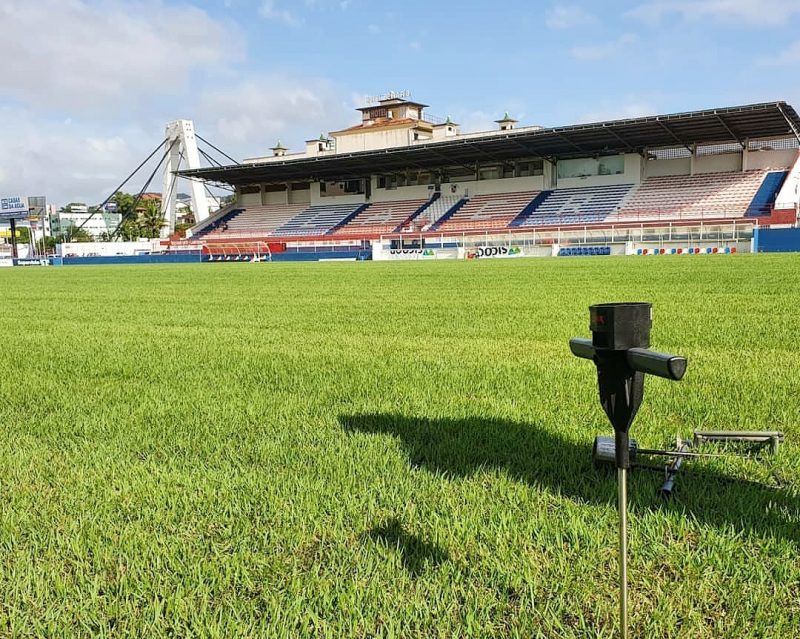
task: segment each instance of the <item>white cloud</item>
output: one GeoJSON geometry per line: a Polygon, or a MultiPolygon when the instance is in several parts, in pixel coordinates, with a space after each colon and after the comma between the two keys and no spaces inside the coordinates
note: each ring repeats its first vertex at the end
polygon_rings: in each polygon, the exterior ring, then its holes
{"type": "Polygon", "coordinates": [[[265,154],[278,138],[293,151],[303,150],[301,143],[333,128],[344,128],[355,123],[355,115],[330,84],[322,80],[303,78],[290,78],[278,75],[267,75],[248,79],[235,86],[205,92],[201,97],[197,127],[213,131],[213,141],[218,139],[221,148],[238,159],[265,154]]]}
{"type": "Polygon", "coordinates": [[[40,111],[51,109],[68,109],[72,113],[79,111],[95,114],[112,113],[152,100],[153,94],[175,93],[185,87],[191,73],[197,69],[220,68],[243,57],[240,34],[232,25],[215,21],[203,10],[188,6],[167,6],[160,0],[109,0],[98,5],[81,0],[4,0],[0,5],[0,22],[5,33],[15,33],[13,51],[6,50],[0,69],[0,81],[7,97],[40,111]]]}
{"type": "Polygon", "coordinates": [[[571,49],[571,53],[574,58],[584,61],[591,61],[604,59],[612,57],[620,53],[628,46],[634,44],[638,41],[638,37],[634,34],[627,33],[612,41],[594,45],[576,46],[571,49]]]}
{"type": "Polygon", "coordinates": [[[545,14],[545,23],[548,28],[553,29],[569,29],[594,23],[597,21],[596,17],[579,6],[558,4],[548,9],[545,14]]]}
{"type": "Polygon", "coordinates": [[[262,0],[260,11],[261,16],[269,20],[277,21],[293,27],[298,27],[306,23],[305,17],[298,12],[297,9],[318,10],[335,9],[346,11],[351,5],[351,0],[303,0],[302,3],[297,0],[262,0]],[[292,10],[286,7],[286,5],[292,6],[292,10]]]}
{"type": "MultiPolygon", "coordinates": [[[[304,20],[285,8],[281,8],[275,0],[265,0],[262,4],[260,12],[263,17],[269,20],[274,20],[282,22],[290,26],[300,26],[304,20]]],[[[312,6],[314,2],[307,2],[307,6],[312,6]]]]}
{"type": "MultiPolygon", "coordinates": [[[[62,120],[45,120],[24,109],[8,107],[0,109],[0,148],[4,149],[0,157],[0,192],[47,196],[50,202],[61,204],[71,201],[80,201],[96,204],[113,190],[158,143],[159,131],[149,131],[133,126],[122,128],[103,136],[95,124],[77,126],[73,123],[65,125],[62,120]]],[[[138,177],[139,183],[134,188],[141,188],[144,177],[138,177]]]]}
{"type": "Polygon", "coordinates": [[[665,16],[676,14],[684,19],[693,21],[712,20],[720,22],[737,23],[760,26],[783,26],[795,15],[800,13],[800,3],[796,0],[656,0],[639,5],[625,15],[653,24],[660,22],[665,16]]]}
{"type": "MultiPolygon", "coordinates": [[[[79,120],[59,118],[47,119],[25,107],[0,107],[0,193],[21,193],[47,196],[49,201],[61,205],[74,200],[97,205],[147,156],[161,139],[164,124],[168,118],[156,115],[145,125],[100,125],[92,119],[79,120]]],[[[332,128],[344,128],[356,123],[356,115],[332,85],[322,80],[276,76],[259,76],[234,85],[227,85],[203,92],[199,100],[186,115],[193,118],[199,133],[236,159],[268,154],[268,149],[279,138],[293,151],[303,150],[302,142],[332,128]]],[[[157,155],[131,182],[125,190],[137,192],[161,155],[157,155]]],[[[158,191],[161,187],[160,171],[149,188],[158,191]]]]}

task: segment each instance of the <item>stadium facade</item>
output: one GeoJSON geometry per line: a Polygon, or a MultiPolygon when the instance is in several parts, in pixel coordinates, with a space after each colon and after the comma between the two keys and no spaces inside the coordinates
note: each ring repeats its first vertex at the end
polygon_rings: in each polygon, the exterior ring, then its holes
{"type": "Polygon", "coordinates": [[[235,202],[191,229],[189,239],[174,246],[202,246],[206,254],[246,253],[261,245],[273,256],[310,249],[351,254],[369,248],[376,258],[445,257],[498,253],[528,255],[564,254],[564,249],[584,247],[589,254],[645,252],[686,252],[748,250],[756,227],[798,224],[800,120],[794,108],[783,101],[561,127],[520,126],[508,114],[496,121],[497,130],[463,134],[455,121],[427,116],[426,105],[393,95],[359,111],[359,123],[308,140],[303,151],[293,152],[277,142],[269,155],[230,165],[181,171],[181,176],[235,188],[235,202]]]}

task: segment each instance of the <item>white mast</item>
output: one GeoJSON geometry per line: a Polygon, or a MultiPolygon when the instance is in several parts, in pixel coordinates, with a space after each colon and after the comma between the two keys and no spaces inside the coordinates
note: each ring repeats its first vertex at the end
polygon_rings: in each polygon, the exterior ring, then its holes
{"type": "MultiPolygon", "coordinates": [[[[186,169],[200,169],[199,155],[193,122],[189,120],[178,120],[167,124],[165,136],[169,151],[164,168],[161,212],[167,224],[162,228],[162,237],[167,237],[174,233],[176,221],[177,177],[174,173],[178,168],[182,154],[186,169]]],[[[203,184],[195,180],[191,180],[191,191],[192,209],[196,223],[204,220],[209,217],[208,203],[203,184]]]]}

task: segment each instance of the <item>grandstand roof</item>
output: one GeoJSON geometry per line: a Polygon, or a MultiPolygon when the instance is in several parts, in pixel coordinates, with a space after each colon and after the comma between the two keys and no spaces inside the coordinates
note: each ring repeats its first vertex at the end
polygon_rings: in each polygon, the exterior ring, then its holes
{"type": "Polygon", "coordinates": [[[646,149],[739,141],[785,136],[800,137],[800,118],[794,108],[784,101],[767,103],[540,129],[521,129],[462,135],[440,141],[377,150],[216,167],[179,171],[178,175],[234,185],[310,180],[337,180],[362,177],[378,173],[415,169],[423,170],[455,165],[472,165],[476,162],[509,161],[525,157],[538,157],[550,159],[584,157],[600,154],[639,152],[646,149]]]}

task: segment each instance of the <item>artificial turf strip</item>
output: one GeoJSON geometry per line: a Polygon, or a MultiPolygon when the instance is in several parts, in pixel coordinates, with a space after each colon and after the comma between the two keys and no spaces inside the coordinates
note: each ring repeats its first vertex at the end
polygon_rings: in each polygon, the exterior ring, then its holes
{"type": "Polygon", "coordinates": [[[607,301],[652,301],[654,306],[653,348],[689,356],[689,372],[681,384],[648,378],[644,404],[631,433],[643,446],[664,446],[695,429],[783,429],[787,439],[777,458],[689,462],[670,504],[655,497],[660,477],[640,471],[631,476],[630,605],[634,637],[800,637],[800,256],[661,256],[646,258],[521,259],[467,262],[179,265],[0,269],[0,636],[423,637],[613,637],[617,626],[615,475],[593,468],[589,454],[594,435],[611,431],[597,401],[593,367],[569,355],[568,338],[588,335],[588,304],[607,301]]]}

